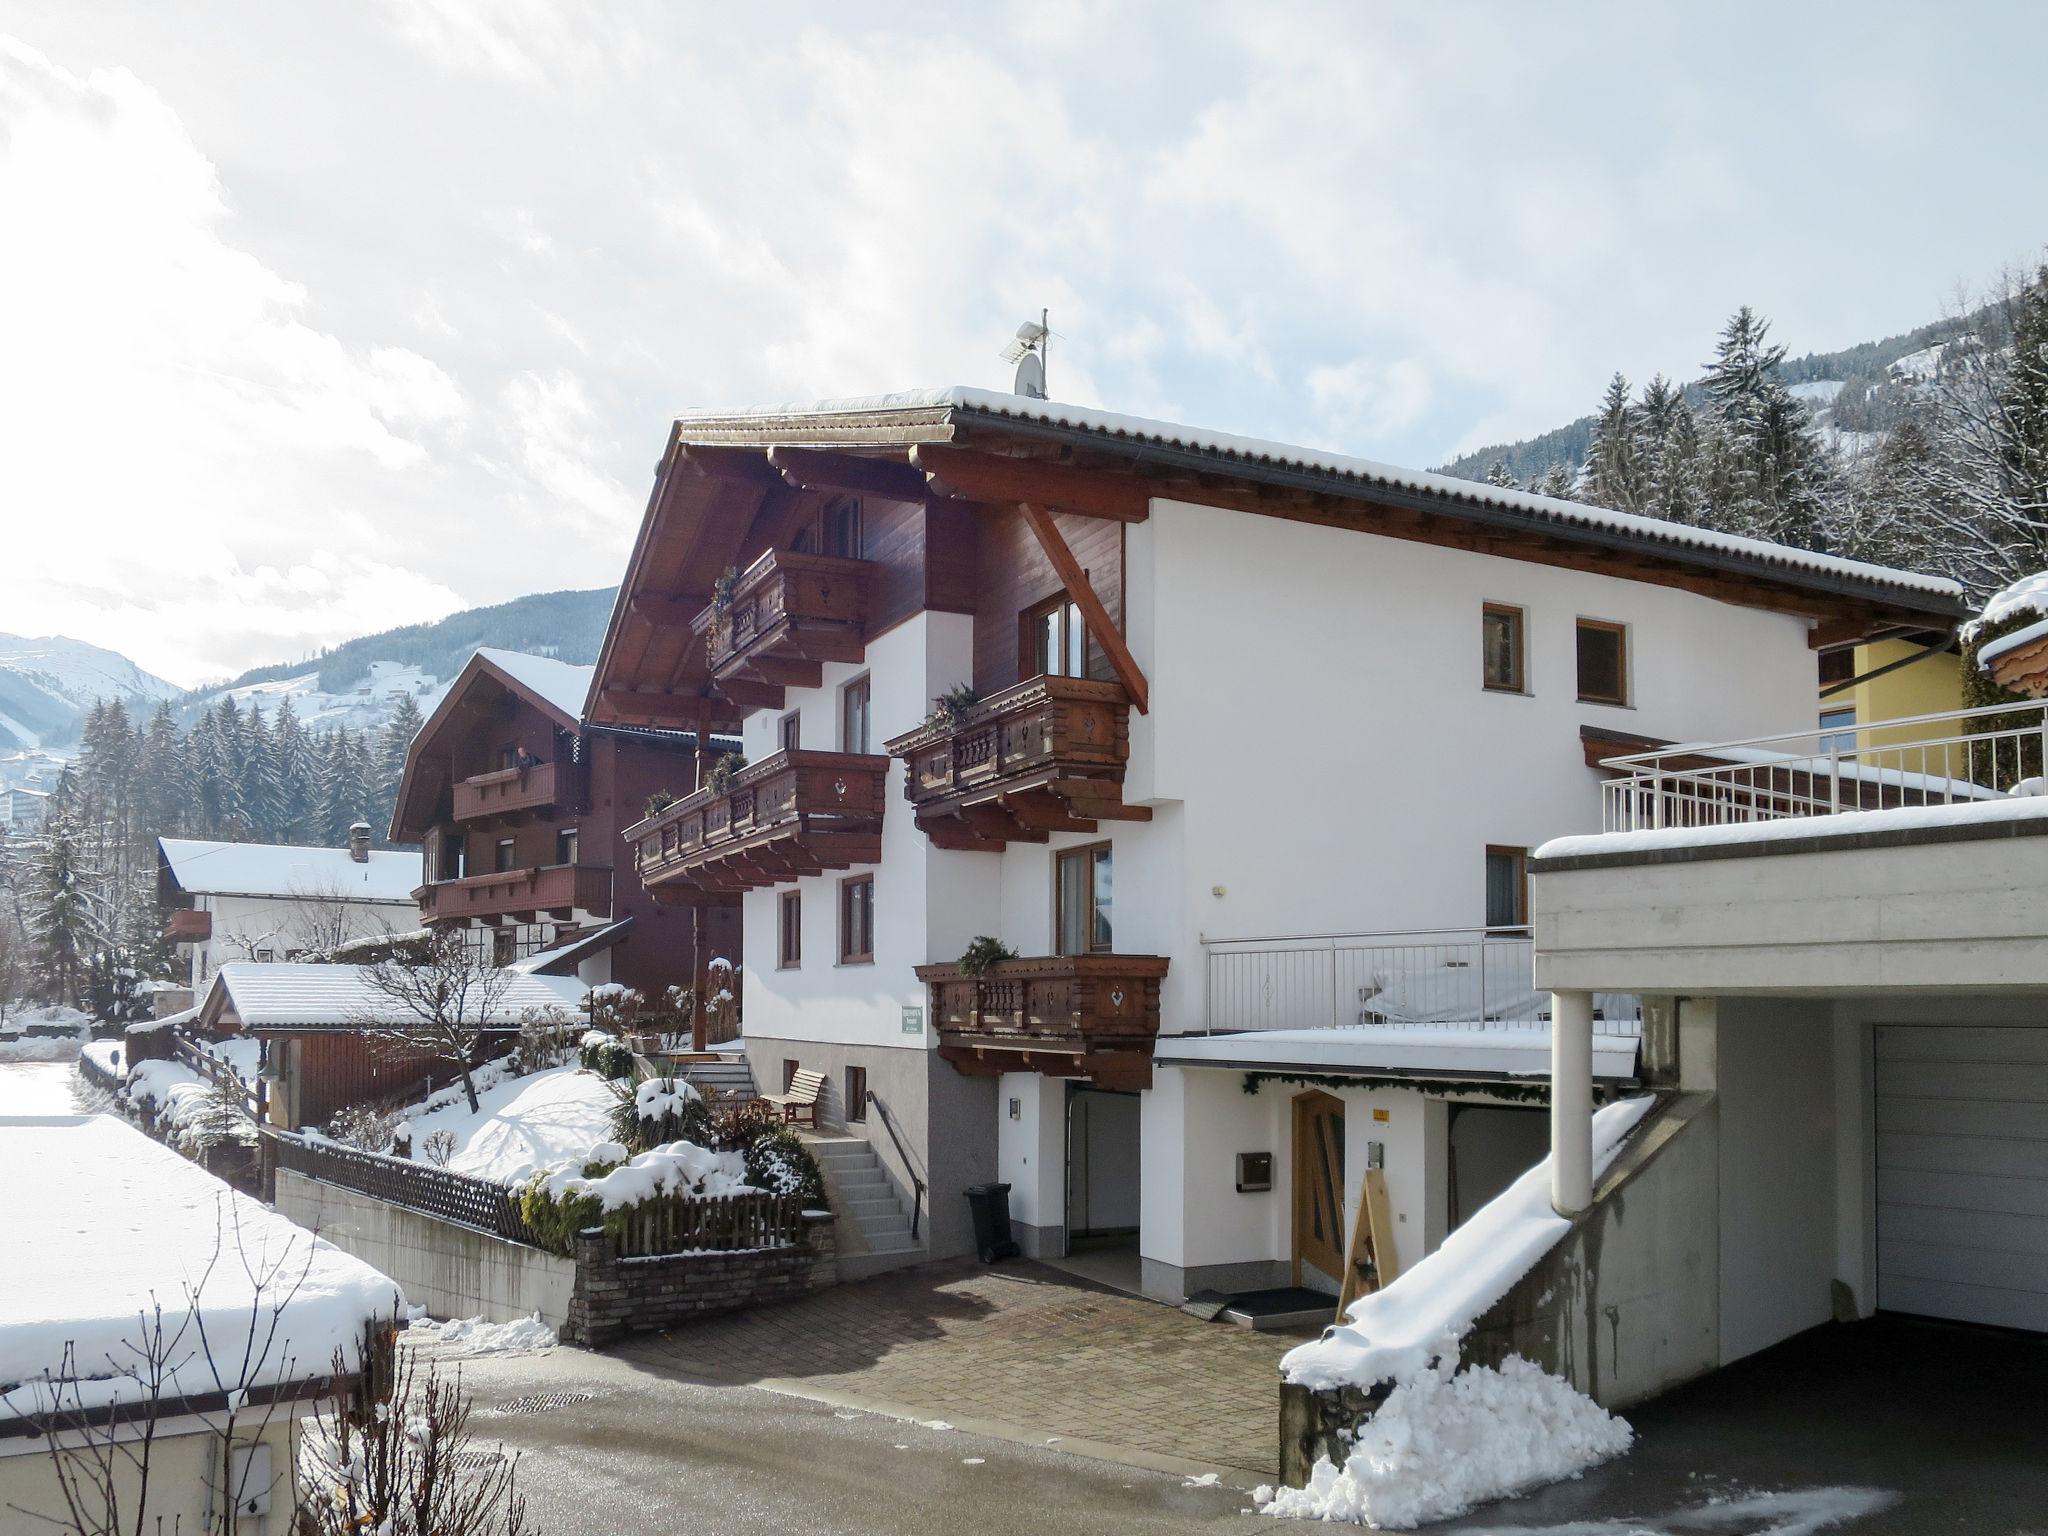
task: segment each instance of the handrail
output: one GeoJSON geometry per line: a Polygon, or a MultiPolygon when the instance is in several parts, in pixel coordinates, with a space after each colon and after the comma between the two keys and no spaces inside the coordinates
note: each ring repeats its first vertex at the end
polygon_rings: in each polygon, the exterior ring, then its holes
{"type": "Polygon", "coordinates": [[[1364,938],[1417,938],[1455,935],[1510,939],[1522,939],[1530,936],[1527,924],[1494,926],[1474,925],[1402,929],[1338,930],[1293,934],[1259,935],[1221,937],[1200,936],[1199,942],[1205,947],[1225,945],[1291,943],[1364,938]]]}
{"type": "MultiPolygon", "coordinates": [[[[1816,737],[1834,737],[1873,731],[1891,732],[1904,727],[1960,721],[2031,711],[2048,710],[2048,702],[2022,701],[1912,716],[1811,727],[1767,736],[1673,743],[1663,747],[1602,759],[1602,766],[1624,769],[1672,756],[1710,755],[1730,748],[1763,747],[1773,743],[1810,740],[1816,737]]],[[[1811,754],[1790,754],[1796,758],[1811,754]]]]}
{"type": "Polygon", "coordinates": [[[914,1243],[918,1240],[921,1208],[927,1186],[918,1174],[886,1104],[871,1090],[867,1090],[865,1099],[878,1110],[884,1125],[913,1184],[913,1210],[909,1236],[914,1243]]]}

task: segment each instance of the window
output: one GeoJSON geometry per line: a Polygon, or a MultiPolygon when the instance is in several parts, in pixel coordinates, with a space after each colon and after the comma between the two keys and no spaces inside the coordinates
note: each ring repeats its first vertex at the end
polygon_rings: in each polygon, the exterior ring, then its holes
{"type": "Polygon", "coordinates": [[[1488,846],[1485,855],[1485,924],[1490,929],[1525,927],[1527,922],[1526,848],[1488,846]]]}
{"type": "Polygon", "coordinates": [[[274,960],[275,952],[268,948],[258,948],[255,953],[255,960],[259,963],[271,964],[274,960]]]}
{"type": "Polygon", "coordinates": [[[871,690],[869,677],[864,675],[844,685],[841,691],[841,750],[847,753],[866,754],[871,752],[870,717],[871,690]]]}
{"type": "Polygon", "coordinates": [[[858,498],[845,498],[833,503],[825,509],[822,521],[823,553],[830,556],[852,559],[863,558],[863,524],[861,503],[858,498]]]}
{"type": "Polygon", "coordinates": [[[519,766],[520,750],[514,745],[507,745],[499,748],[497,754],[497,765],[499,770],[508,770],[519,766]]]}
{"type": "Polygon", "coordinates": [[[1030,664],[1024,676],[1050,675],[1079,677],[1086,675],[1087,641],[1085,626],[1077,604],[1062,596],[1028,610],[1023,619],[1025,632],[1023,654],[1030,664]]]}
{"type": "Polygon", "coordinates": [[[872,963],[874,957],[873,928],[873,876],[865,875],[845,879],[840,886],[840,930],[839,959],[841,964],[872,963]]]}
{"type": "Polygon", "coordinates": [[[1857,746],[1856,711],[1852,706],[1822,710],[1819,716],[1820,737],[1817,749],[1822,753],[1854,754],[1857,746]]]}
{"type": "Polygon", "coordinates": [[[1482,618],[1483,686],[1490,691],[1525,692],[1524,635],[1524,611],[1517,607],[1490,603],[1484,605],[1482,618]]]}
{"type": "Polygon", "coordinates": [[[1111,846],[1106,843],[1060,852],[1056,862],[1056,930],[1060,954],[1067,955],[1109,952],[1113,947],[1112,915],[1112,869],[1111,846]]]}
{"type": "Polygon", "coordinates": [[[492,964],[501,967],[512,964],[518,957],[517,948],[517,929],[507,927],[494,930],[492,936],[492,964]]]}
{"type": "Polygon", "coordinates": [[[865,1067],[849,1065],[844,1070],[845,1085],[844,1094],[844,1121],[849,1124],[864,1123],[867,1118],[867,1072],[865,1067]]]}
{"type": "Polygon", "coordinates": [[[578,861],[578,830],[574,828],[558,829],[556,834],[555,857],[556,864],[566,866],[575,865],[578,861]]]}
{"type": "Polygon", "coordinates": [[[782,1064],[783,1068],[782,1079],[782,1092],[788,1093],[792,1087],[795,1076],[801,1065],[797,1059],[784,1058],[782,1064]]]}
{"type": "Polygon", "coordinates": [[[494,870],[498,873],[511,872],[515,867],[515,839],[506,838],[496,841],[494,852],[494,870]]]}
{"type": "Polygon", "coordinates": [[[447,833],[442,840],[438,878],[443,881],[459,880],[465,876],[466,850],[466,838],[460,833],[447,833]]]}
{"type": "Polygon", "coordinates": [[[778,967],[784,969],[799,968],[801,963],[801,900],[799,892],[792,890],[781,893],[778,906],[778,967]]]}
{"type": "Polygon", "coordinates": [[[1621,705],[1627,704],[1626,628],[1620,624],[1581,618],[1577,626],[1577,664],[1578,696],[1581,701],[1621,705]]]}
{"type": "Polygon", "coordinates": [[[784,751],[798,750],[800,743],[801,714],[797,711],[792,711],[781,716],[778,726],[778,736],[779,748],[784,751]]]}
{"type": "Polygon", "coordinates": [[[1851,682],[1855,676],[1855,649],[1850,646],[1820,652],[1818,660],[1818,680],[1823,688],[1836,684],[1851,682]]]}

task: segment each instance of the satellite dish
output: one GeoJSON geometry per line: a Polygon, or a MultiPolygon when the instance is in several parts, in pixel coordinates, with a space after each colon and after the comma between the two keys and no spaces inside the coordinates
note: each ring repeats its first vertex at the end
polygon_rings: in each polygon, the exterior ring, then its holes
{"type": "Polygon", "coordinates": [[[1023,353],[1018,361],[1012,393],[1025,397],[1039,399],[1046,399],[1045,371],[1042,357],[1035,350],[1023,353]]]}

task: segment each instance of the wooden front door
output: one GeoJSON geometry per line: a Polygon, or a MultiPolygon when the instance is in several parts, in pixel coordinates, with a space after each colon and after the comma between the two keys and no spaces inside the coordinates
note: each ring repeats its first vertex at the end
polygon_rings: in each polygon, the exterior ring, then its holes
{"type": "Polygon", "coordinates": [[[1302,1285],[1304,1264],[1310,1265],[1331,1281],[1340,1280],[1343,1271],[1344,1147],[1344,1105],[1337,1098],[1319,1091],[1308,1091],[1293,1099],[1293,1283],[1302,1285]]]}

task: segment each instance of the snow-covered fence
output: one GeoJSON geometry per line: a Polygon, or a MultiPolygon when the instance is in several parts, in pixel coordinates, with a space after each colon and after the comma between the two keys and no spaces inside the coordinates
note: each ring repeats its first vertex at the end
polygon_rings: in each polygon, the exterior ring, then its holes
{"type": "Polygon", "coordinates": [[[531,1246],[536,1238],[521,1212],[516,1194],[504,1184],[404,1159],[366,1152],[327,1141],[272,1133],[279,1167],[371,1196],[399,1206],[531,1246]]]}
{"type": "Polygon", "coordinates": [[[2048,739],[2048,700],[1886,720],[1842,724],[1738,741],[1684,744],[1605,759],[1602,766],[1617,775],[1602,786],[1605,829],[1613,832],[1739,824],[1857,811],[1945,805],[1998,798],[2043,773],[2043,742],[2048,739]]]}
{"type": "Polygon", "coordinates": [[[228,1088],[239,1096],[243,1111],[260,1126],[268,1117],[268,1083],[260,1077],[253,1082],[241,1076],[231,1065],[186,1036],[173,1032],[169,1038],[170,1059],[188,1067],[214,1084],[228,1088]]]}
{"type": "MultiPolygon", "coordinates": [[[[1431,1027],[1441,1025],[1519,1029],[1548,1029],[1551,997],[1533,984],[1533,942],[1525,930],[1480,928],[1283,936],[1205,941],[1205,1025],[1208,1033],[1335,1027],[1431,1027]]],[[[1596,1032],[1632,1036],[1640,1033],[1640,1006],[1633,996],[1603,995],[1596,999],[1596,1032]]]]}
{"type": "Polygon", "coordinates": [[[794,1245],[803,1239],[801,1196],[757,1193],[718,1196],[685,1196],[642,1203],[631,1211],[617,1239],[618,1255],[625,1258],[693,1252],[765,1249],[794,1245]]]}

